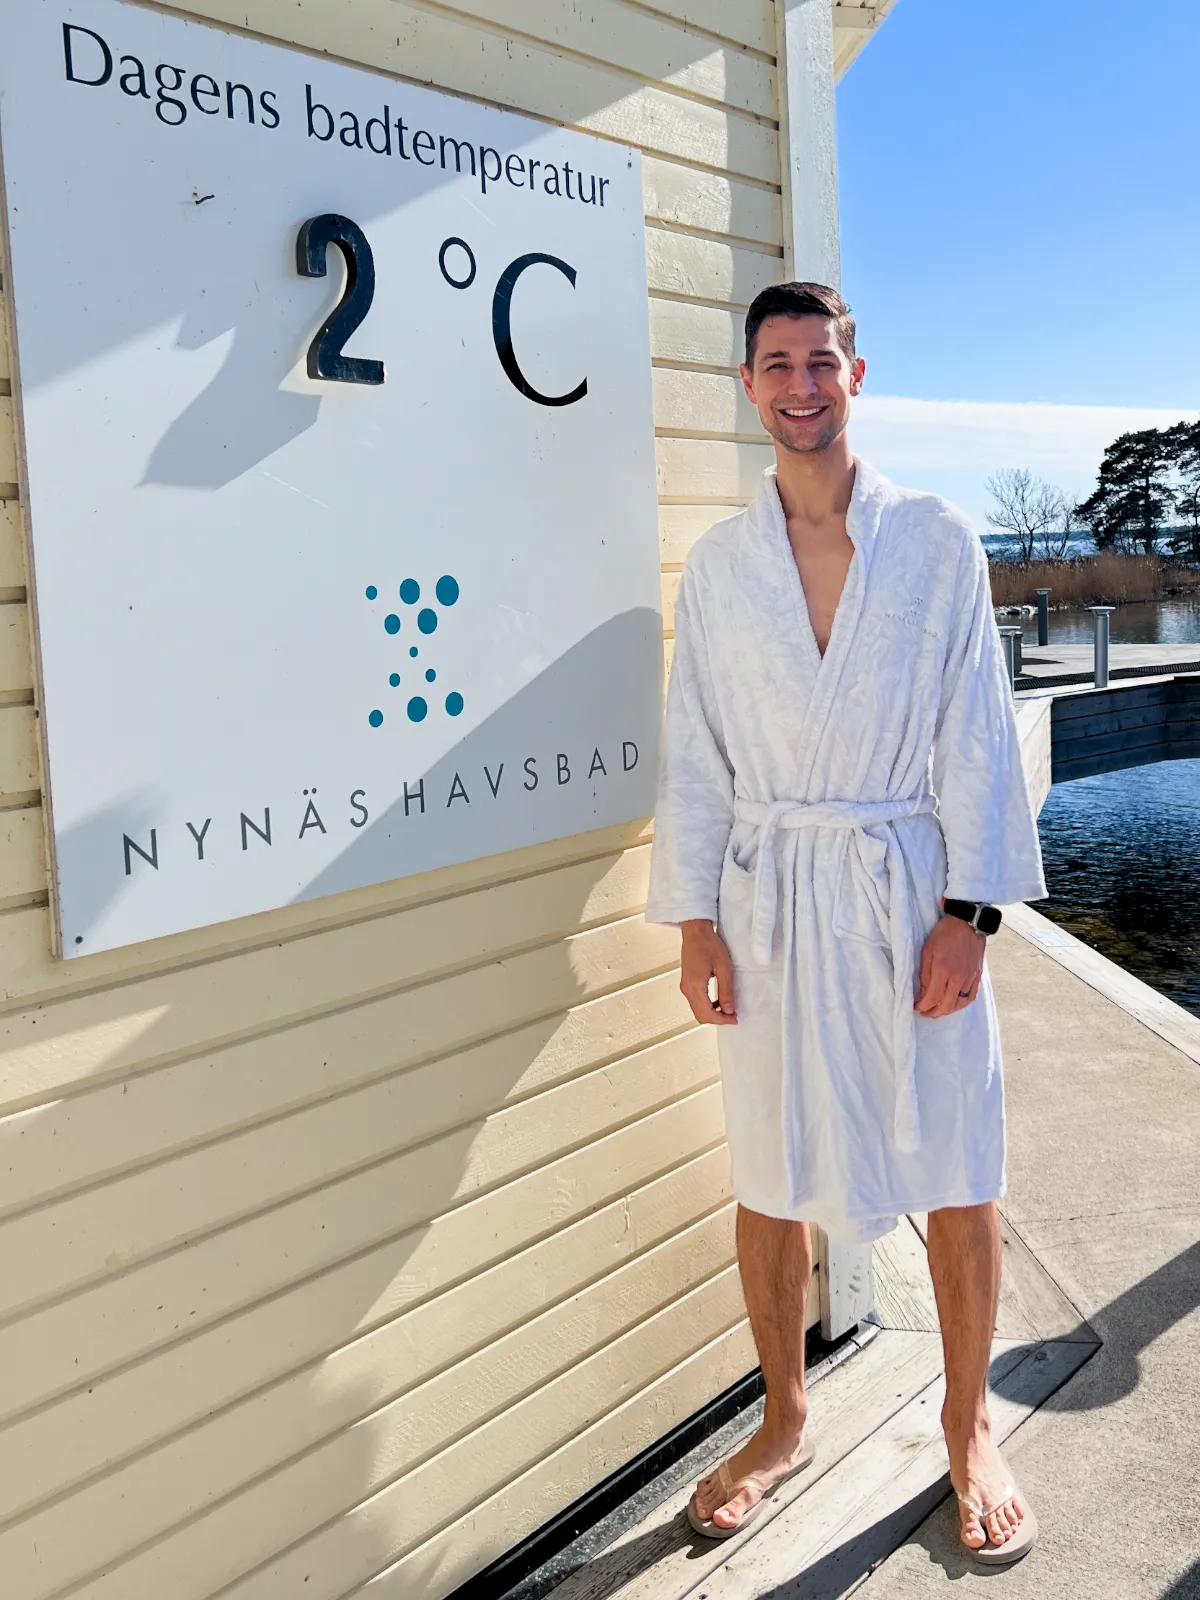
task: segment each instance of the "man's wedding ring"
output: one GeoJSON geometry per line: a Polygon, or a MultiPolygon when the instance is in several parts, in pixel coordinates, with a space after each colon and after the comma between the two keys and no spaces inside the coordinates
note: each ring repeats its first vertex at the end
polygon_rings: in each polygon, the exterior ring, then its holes
{"type": "Polygon", "coordinates": [[[970,993],[969,989],[968,991],[959,991],[959,998],[967,998],[970,993]]]}

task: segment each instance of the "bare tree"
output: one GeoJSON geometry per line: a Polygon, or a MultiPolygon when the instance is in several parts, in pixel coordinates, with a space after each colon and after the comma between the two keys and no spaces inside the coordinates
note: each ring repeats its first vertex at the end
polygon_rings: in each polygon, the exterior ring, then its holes
{"type": "Polygon", "coordinates": [[[1042,560],[1050,562],[1064,560],[1069,548],[1071,535],[1074,529],[1074,507],[1070,498],[1057,488],[1053,488],[1056,503],[1053,518],[1042,531],[1040,536],[1042,560]]]}
{"type": "Polygon", "coordinates": [[[994,527],[1013,536],[1017,540],[1021,561],[1028,563],[1033,559],[1036,547],[1041,542],[1048,553],[1051,548],[1065,552],[1066,540],[1061,525],[1069,522],[1065,510],[1065,499],[1060,490],[1040,479],[1027,469],[1003,468],[986,480],[985,486],[995,502],[994,509],[987,513],[987,520],[994,527]]]}

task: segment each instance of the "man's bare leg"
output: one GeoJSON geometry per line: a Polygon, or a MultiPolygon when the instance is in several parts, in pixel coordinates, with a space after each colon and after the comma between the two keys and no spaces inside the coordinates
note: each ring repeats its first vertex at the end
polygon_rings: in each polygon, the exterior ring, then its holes
{"type": "MultiPolygon", "coordinates": [[[[948,1208],[929,1213],[928,1253],[942,1333],[946,1378],[946,1396],[942,1413],[953,1487],[986,1508],[997,1506],[1011,1480],[992,1438],[987,1403],[987,1375],[1001,1281],[1001,1244],[996,1205],[991,1203],[967,1208],[948,1208]]],[[[1010,1539],[1025,1515],[1026,1506],[1019,1494],[986,1519],[987,1534],[996,1545],[1010,1539]]],[[[963,1543],[977,1549],[988,1542],[979,1519],[960,1503],[963,1543]]]]}
{"type": "Polygon", "coordinates": [[[804,1385],[805,1309],[812,1268],[811,1236],[808,1224],[767,1217],[739,1206],[737,1216],[737,1248],[742,1287],[766,1385],[764,1424],[729,1461],[733,1482],[752,1477],[756,1487],[741,1488],[726,1505],[724,1492],[715,1472],[703,1480],[695,1493],[698,1514],[724,1528],[735,1527],[765,1489],[795,1464],[803,1446],[808,1403],[804,1385]]]}

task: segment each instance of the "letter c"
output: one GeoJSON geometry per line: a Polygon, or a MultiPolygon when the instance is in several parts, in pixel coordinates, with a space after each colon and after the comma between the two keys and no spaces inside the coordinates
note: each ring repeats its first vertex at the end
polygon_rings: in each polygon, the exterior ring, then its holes
{"type": "Polygon", "coordinates": [[[574,390],[559,396],[546,396],[533,387],[522,372],[513,347],[511,332],[511,300],[518,279],[533,264],[547,264],[560,271],[574,288],[576,281],[576,270],[561,259],[544,253],[534,252],[515,259],[503,272],[495,290],[492,313],[494,343],[503,369],[515,388],[527,398],[543,406],[554,407],[566,406],[583,398],[588,393],[587,378],[583,379],[574,390]]]}

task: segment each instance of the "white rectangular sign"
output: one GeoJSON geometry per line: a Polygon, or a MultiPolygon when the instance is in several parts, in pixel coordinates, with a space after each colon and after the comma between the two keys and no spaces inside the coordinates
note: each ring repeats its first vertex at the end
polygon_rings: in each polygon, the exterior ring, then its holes
{"type": "Polygon", "coordinates": [[[649,814],[660,701],[661,635],[640,158],[623,147],[115,0],[0,0],[0,128],[63,954],[84,954],[649,814]]]}

